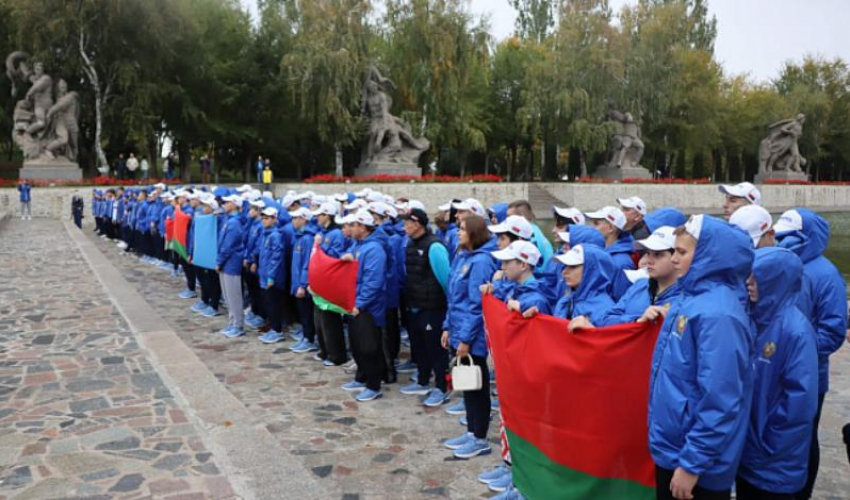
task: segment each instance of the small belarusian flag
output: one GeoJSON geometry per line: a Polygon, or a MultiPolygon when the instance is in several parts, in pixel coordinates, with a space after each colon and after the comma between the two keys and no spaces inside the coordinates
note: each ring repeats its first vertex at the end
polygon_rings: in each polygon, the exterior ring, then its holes
{"type": "Polygon", "coordinates": [[[314,245],[308,268],[308,279],[314,304],[322,310],[328,310],[342,314],[350,314],[355,307],[358,266],[358,261],[345,261],[328,256],[319,245],[314,245]]]}
{"type": "Polygon", "coordinates": [[[167,239],[169,234],[169,222],[171,222],[171,236],[168,240],[167,248],[173,251],[188,261],[187,240],[188,226],[191,220],[190,216],[186,214],[178,207],[175,211],[174,218],[166,221],[166,227],[167,239]]]}

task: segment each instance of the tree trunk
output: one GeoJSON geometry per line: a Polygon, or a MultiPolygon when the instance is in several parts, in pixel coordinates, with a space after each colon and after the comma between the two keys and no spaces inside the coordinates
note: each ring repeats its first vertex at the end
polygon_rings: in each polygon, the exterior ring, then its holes
{"type": "Polygon", "coordinates": [[[341,147],[339,144],[335,144],[335,174],[338,178],[343,176],[343,152],[341,147]]]}
{"type": "Polygon", "coordinates": [[[81,27],[79,38],[79,49],[81,57],[83,60],[83,69],[87,77],[93,88],[95,95],[95,114],[96,120],[94,144],[96,154],[98,162],[98,170],[105,175],[108,175],[109,169],[109,165],[101,145],[103,104],[105,94],[102,90],[97,70],[86,52],[85,43],[86,38],[83,30],[81,27]]]}

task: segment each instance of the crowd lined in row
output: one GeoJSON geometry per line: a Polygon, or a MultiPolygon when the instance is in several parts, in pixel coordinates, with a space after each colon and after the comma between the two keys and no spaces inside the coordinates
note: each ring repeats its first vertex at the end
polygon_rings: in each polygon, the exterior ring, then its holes
{"type": "MultiPolygon", "coordinates": [[[[450,356],[469,357],[484,375],[481,390],[467,391],[446,412],[460,416],[467,432],[444,443],[460,459],[489,454],[490,414],[500,411],[488,364],[488,347],[481,306],[482,294],[491,293],[526,318],[545,313],[570,320],[570,331],[638,321],[663,321],[651,366],[648,445],[655,462],[658,498],[728,498],[734,484],[738,498],[809,498],[818,470],[817,428],[828,383],[829,356],[843,344],[847,323],[847,295],[843,277],[823,255],[829,240],[829,222],[805,207],[787,211],[774,223],[755,185],[720,186],[725,220],[707,215],[686,216],[674,207],[649,210],[641,198],[627,197],[589,213],[573,207],[552,207],[554,247],[537,224],[530,204],[523,200],[486,207],[474,199],[453,199],[431,215],[420,201],[392,197],[370,189],[328,196],[290,191],[280,199],[246,185],[237,189],[152,186],[94,192],[95,229],[144,261],[186,277],[181,299],[199,299],[189,310],[212,318],[227,309],[228,326],[220,332],[230,339],[246,335],[246,328],[260,331],[259,341],[271,344],[291,339],[293,353],[310,353],[326,367],[347,365],[350,352],[357,374],[341,388],[354,393],[361,404],[382,397],[381,384],[396,383],[400,373],[415,372],[400,393],[423,396],[422,404],[435,408],[451,402],[446,379],[450,356]],[[312,293],[307,271],[315,244],[331,257],[358,262],[355,308],[346,315],[312,293]],[[188,260],[165,248],[166,221],[178,210],[191,216],[218,215],[216,269],[193,265],[193,228],[189,224],[188,260]],[[410,342],[410,360],[398,362],[402,344],[410,342]]],[[[478,477],[505,498],[521,498],[511,480],[509,444],[502,430],[502,464],[478,477]]]]}

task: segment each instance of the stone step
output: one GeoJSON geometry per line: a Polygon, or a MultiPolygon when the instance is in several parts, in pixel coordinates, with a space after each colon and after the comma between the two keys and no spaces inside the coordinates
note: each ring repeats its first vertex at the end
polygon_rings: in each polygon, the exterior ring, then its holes
{"type": "Polygon", "coordinates": [[[552,219],[552,205],[563,207],[571,206],[567,202],[558,198],[545,188],[535,183],[530,183],[528,186],[528,200],[531,204],[536,217],[543,219],[552,219]]]}

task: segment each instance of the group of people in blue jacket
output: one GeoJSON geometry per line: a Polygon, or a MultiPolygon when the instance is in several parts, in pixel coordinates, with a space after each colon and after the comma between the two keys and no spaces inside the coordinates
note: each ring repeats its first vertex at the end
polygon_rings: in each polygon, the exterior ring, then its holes
{"type": "MultiPolygon", "coordinates": [[[[648,446],[656,466],[657,498],[730,498],[733,488],[738,499],[810,498],[817,475],[819,460],[818,428],[829,378],[829,357],[844,343],[847,327],[847,290],[842,275],[824,255],[831,234],[827,219],[803,207],[786,211],[776,221],[762,205],[762,195],[754,184],[720,185],[724,216],[686,215],[671,206],[650,211],[639,197],[624,197],[590,213],[574,207],[552,207],[554,246],[537,224],[531,204],[525,200],[485,207],[476,199],[452,199],[430,216],[421,201],[392,197],[370,189],[330,195],[289,191],[280,199],[246,185],[237,189],[153,186],[95,192],[92,205],[98,233],[119,240],[118,247],[187,280],[181,299],[201,298],[189,309],[210,318],[226,307],[229,323],[220,333],[229,338],[245,336],[246,328],[261,332],[260,341],[271,345],[292,338],[294,353],[310,353],[325,366],[356,366],[353,379],[341,386],[363,404],[382,397],[381,384],[398,382],[399,373],[413,373],[399,393],[421,396],[421,403],[459,416],[466,432],[443,443],[460,460],[490,454],[490,414],[499,411],[482,312],[482,295],[490,293],[526,319],[544,313],[569,320],[568,332],[631,322],[663,321],[652,360],[648,412],[648,446]],[[205,269],[174,253],[163,245],[166,221],[178,208],[187,215],[217,215],[218,232],[216,269],[205,269]],[[308,270],[314,244],[332,257],[358,263],[355,308],[345,313],[312,293],[308,270]],[[465,392],[453,405],[446,378],[451,357],[468,361],[482,371],[482,388],[465,392]],[[410,359],[398,360],[403,341],[410,344],[410,359]]],[[[502,498],[522,498],[511,480],[509,444],[502,430],[502,464],[477,476],[502,498]]]]}

